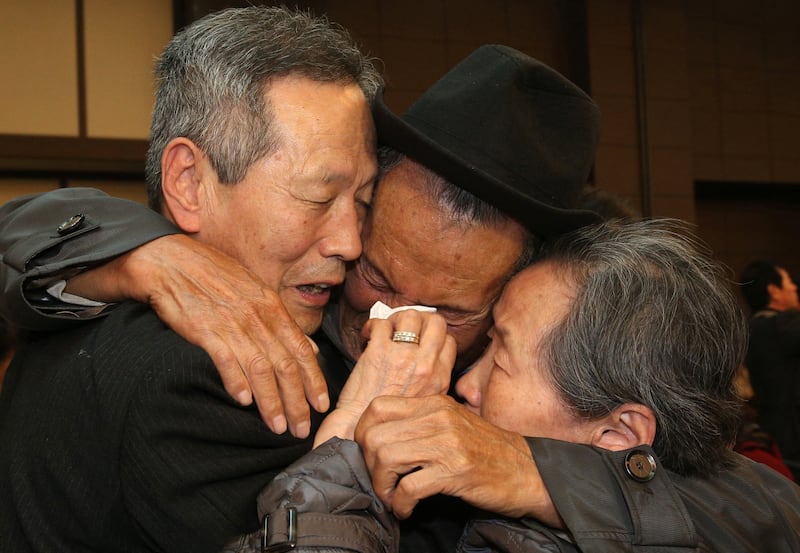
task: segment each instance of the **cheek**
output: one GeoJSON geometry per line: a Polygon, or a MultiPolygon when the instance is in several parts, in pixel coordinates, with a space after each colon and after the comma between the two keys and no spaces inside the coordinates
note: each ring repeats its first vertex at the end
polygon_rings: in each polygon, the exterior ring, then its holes
{"type": "Polygon", "coordinates": [[[482,416],[491,422],[502,428],[527,436],[558,438],[564,439],[568,433],[567,415],[564,408],[541,385],[520,375],[512,377],[502,371],[494,370],[491,375],[484,391],[484,402],[482,406],[482,416]]]}
{"type": "Polygon", "coordinates": [[[489,326],[488,322],[475,325],[467,325],[451,326],[448,321],[448,331],[456,340],[458,354],[461,356],[468,356],[473,361],[478,358],[489,343],[489,339],[487,335],[489,326]]]}
{"type": "Polygon", "coordinates": [[[381,295],[364,281],[359,270],[357,268],[349,272],[345,282],[343,295],[345,300],[351,309],[357,312],[368,312],[375,302],[381,299],[381,295]]]}
{"type": "Polygon", "coordinates": [[[526,433],[530,426],[530,417],[526,410],[528,406],[524,400],[525,394],[521,393],[516,382],[498,370],[493,370],[483,391],[481,407],[481,416],[490,422],[504,429],[516,432],[525,435],[531,435],[526,433]]]}
{"type": "Polygon", "coordinates": [[[269,241],[263,242],[260,248],[249,249],[250,255],[258,255],[254,262],[262,267],[262,275],[270,275],[262,277],[266,284],[276,287],[291,286],[307,279],[303,275],[308,272],[308,266],[313,264],[305,258],[308,251],[305,244],[290,240],[276,240],[274,238],[269,241]]]}
{"type": "Polygon", "coordinates": [[[241,238],[238,247],[252,256],[258,256],[262,264],[276,263],[286,266],[298,261],[315,248],[317,227],[305,219],[304,214],[295,212],[287,206],[272,208],[259,201],[254,201],[240,209],[231,226],[238,227],[241,238]]]}

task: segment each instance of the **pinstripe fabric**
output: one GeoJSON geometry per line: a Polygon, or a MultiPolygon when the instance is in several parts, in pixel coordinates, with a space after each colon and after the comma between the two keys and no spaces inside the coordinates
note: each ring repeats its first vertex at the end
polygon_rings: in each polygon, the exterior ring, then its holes
{"type": "Polygon", "coordinates": [[[214,552],[235,535],[257,529],[256,495],[272,476],[310,449],[311,442],[269,432],[254,407],[241,408],[227,395],[208,356],[164,327],[148,308],[134,303],[120,306],[106,318],[57,335],[43,336],[23,348],[11,367],[0,404],[0,444],[0,538],[5,542],[2,551],[112,551],[214,552]]]}

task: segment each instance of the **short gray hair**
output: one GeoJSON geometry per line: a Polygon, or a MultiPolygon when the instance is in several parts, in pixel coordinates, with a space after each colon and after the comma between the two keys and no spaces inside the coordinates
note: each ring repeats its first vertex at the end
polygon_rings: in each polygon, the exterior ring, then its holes
{"type": "Polygon", "coordinates": [[[361,87],[368,101],[372,102],[383,81],[372,60],[362,53],[346,30],[322,17],[314,17],[307,13],[282,7],[251,6],[244,8],[232,8],[211,14],[195,22],[175,35],[159,59],[155,71],[157,89],[146,168],[149,203],[157,211],[161,204],[161,156],[166,145],[175,137],[188,137],[204,151],[222,183],[232,184],[241,181],[252,164],[276,147],[276,138],[271,130],[271,106],[265,104],[264,95],[271,79],[290,74],[297,74],[319,82],[356,83],[361,87]]]}
{"type": "Polygon", "coordinates": [[[723,269],[681,221],[664,219],[627,222],[616,221],[581,229],[548,245],[544,257],[554,262],[570,285],[574,285],[576,296],[570,314],[550,332],[543,348],[544,364],[550,368],[553,385],[577,417],[599,418],[626,402],[647,405],[655,414],[657,426],[653,448],[666,467],[682,475],[707,475],[725,465],[738,427],[740,404],[732,382],[745,353],[747,324],[723,269]]]}

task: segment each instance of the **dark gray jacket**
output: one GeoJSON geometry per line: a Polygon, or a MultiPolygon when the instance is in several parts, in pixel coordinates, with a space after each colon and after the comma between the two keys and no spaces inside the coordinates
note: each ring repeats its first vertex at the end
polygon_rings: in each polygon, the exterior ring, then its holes
{"type": "Polygon", "coordinates": [[[750,321],[750,337],[746,362],[755,395],[753,399],[760,427],[775,438],[786,463],[800,479],[800,311],[777,311],[766,309],[754,314],[750,321]]]}
{"type": "MultiPolygon", "coordinates": [[[[468,523],[456,550],[463,553],[514,552],[665,552],[669,551],[786,553],[800,551],[800,488],[771,469],[733,453],[732,466],[709,479],[683,478],[657,467],[654,479],[631,485],[623,464],[628,452],[609,453],[579,445],[538,438],[528,440],[535,459],[543,461],[545,481],[571,533],[551,529],[533,520],[510,520],[483,514],[468,523]],[[555,455],[561,459],[562,471],[547,463],[555,455]]],[[[399,549],[397,525],[374,494],[357,444],[335,438],[311,452],[276,477],[258,498],[259,514],[269,518],[268,544],[288,542],[288,509],[297,511],[295,529],[297,549],[394,553],[399,549]]],[[[648,447],[640,447],[644,451],[654,454],[648,447]]]]}

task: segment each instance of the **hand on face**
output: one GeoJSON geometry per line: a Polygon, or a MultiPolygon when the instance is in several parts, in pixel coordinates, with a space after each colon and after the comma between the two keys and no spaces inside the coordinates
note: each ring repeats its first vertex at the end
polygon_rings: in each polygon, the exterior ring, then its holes
{"type": "MultiPolygon", "coordinates": [[[[250,404],[254,397],[264,422],[275,432],[283,434],[288,426],[294,436],[306,438],[310,431],[309,401],[317,411],[324,412],[329,406],[326,382],[316,361],[315,346],[295,324],[275,291],[267,288],[257,276],[220,251],[182,235],[172,235],[153,241],[107,265],[105,270],[111,270],[120,263],[119,275],[126,274],[128,297],[149,303],[162,320],[188,341],[203,348],[216,365],[227,391],[242,404],[250,404]]],[[[120,282],[120,279],[97,275],[101,282],[120,282]]],[[[84,278],[91,277],[91,273],[84,273],[84,278]]]]}
{"type": "Polygon", "coordinates": [[[315,439],[315,445],[321,444],[334,435],[351,440],[356,423],[370,402],[376,397],[386,395],[409,397],[417,397],[447,393],[456,351],[455,341],[447,332],[447,324],[442,317],[434,313],[424,313],[413,310],[406,310],[394,314],[385,320],[370,319],[362,331],[368,340],[368,345],[352,372],[339,398],[336,410],[327,416],[315,439]],[[416,334],[420,344],[392,340],[396,331],[416,334]]]}
{"type": "Polygon", "coordinates": [[[527,443],[523,437],[495,426],[476,415],[450,397],[441,395],[419,398],[380,397],[371,402],[356,427],[355,439],[361,447],[371,474],[375,491],[385,504],[401,519],[408,517],[421,499],[440,493],[458,497],[479,508],[511,517],[532,516],[554,525],[559,524],[559,518],[541,479],[527,443]]]}
{"type": "Polygon", "coordinates": [[[405,159],[381,176],[381,185],[376,188],[371,209],[365,222],[363,233],[363,254],[347,274],[340,304],[341,339],[352,357],[358,359],[364,346],[360,332],[371,306],[379,300],[391,307],[415,304],[433,306],[446,319],[458,349],[457,368],[465,368],[477,358],[486,343],[485,334],[491,324],[491,308],[524,251],[527,236],[520,224],[510,220],[493,224],[466,223],[451,214],[425,184],[430,177],[426,170],[409,159],[405,159]]]}

